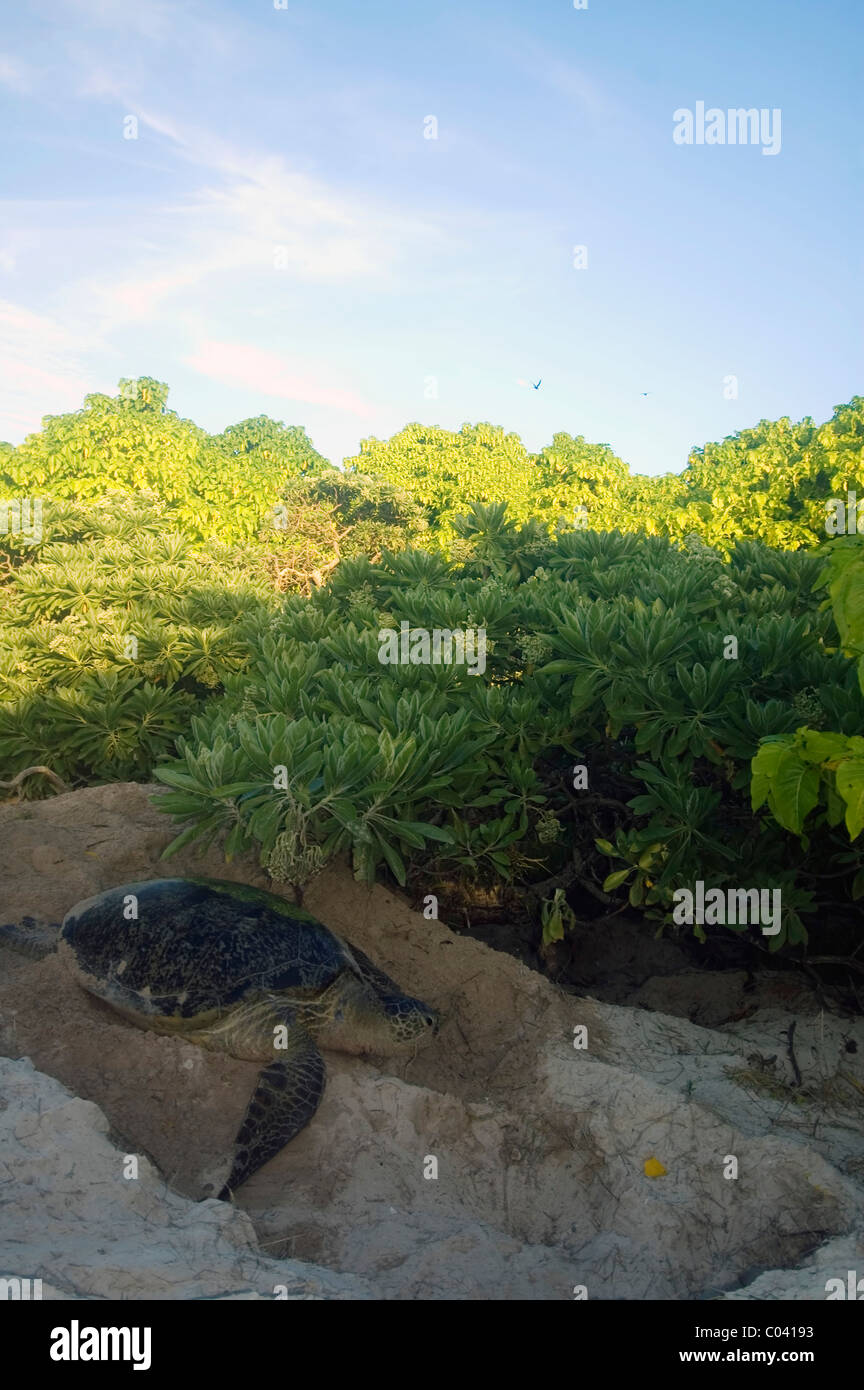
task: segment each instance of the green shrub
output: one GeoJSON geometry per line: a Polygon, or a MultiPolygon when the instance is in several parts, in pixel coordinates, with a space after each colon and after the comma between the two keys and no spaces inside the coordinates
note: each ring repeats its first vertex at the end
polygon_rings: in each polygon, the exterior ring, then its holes
{"type": "Polygon", "coordinates": [[[821,562],[806,553],[782,554],[751,542],[735,547],[729,562],[703,545],[688,548],[626,534],[573,531],[547,540],[539,567],[518,553],[518,531],[491,507],[492,531],[476,530],[474,559],[459,564],[419,550],[344,561],[310,599],[292,598],[263,624],[247,674],[226,679],[226,696],[194,720],[192,736],[180,740],[181,757],[156,769],[172,790],[159,803],[184,825],[181,842],[226,832],[228,852],[256,846],[264,864],[295,879],[339,850],[351,850],[357,874],[368,880],[382,870],[421,886],[449,878],[529,886],[575,862],[578,880],[597,896],[625,891],[631,903],[659,921],[670,921],[674,891],[695,881],[783,889],[784,929],[772,946],[806,939],[803,917],[817,909],[816,874],[835,861],[850,890],[860,865],[834,827],[821,826],[802,858],[790,863],[787,834],[775,818],[755,813],[750,803],[750,764],[764,738],[792,734],[800,724],[802,683],[815,701],[841,691],[851,718],[862,720],[864,701],[850,661],[837,649],[833,619],[811,592],[821,562]],[[482,676],[452,665],[384,665],[379,659],[379,629],[483,627],[487,636],[487,665],[482,676]],[[756,582],[772,593],[773,616],[763,613],[756,582]],[[727,636],[737,639],[738,659],[723,659],[727,636]]]}

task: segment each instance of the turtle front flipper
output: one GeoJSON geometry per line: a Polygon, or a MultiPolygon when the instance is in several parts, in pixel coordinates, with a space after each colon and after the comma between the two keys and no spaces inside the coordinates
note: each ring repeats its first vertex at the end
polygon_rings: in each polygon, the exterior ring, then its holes
{"type": "Polygon", "coordinates": [[[288,1044],[283,1057],[265,1067],[260,1073],[244,1119],[236,1138],[234,1160],[230,1176],[218,1199],[229,1200],[231,1193],[273,1157],[308,1124],[319,1106],[324,1089],[326,1076],[324,1060],[312,1038],[295,1024],[288,1032],[288,1044]]]}

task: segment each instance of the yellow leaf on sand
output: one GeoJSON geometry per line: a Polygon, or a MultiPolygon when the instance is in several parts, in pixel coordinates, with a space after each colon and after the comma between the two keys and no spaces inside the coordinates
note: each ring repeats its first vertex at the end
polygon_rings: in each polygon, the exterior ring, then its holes
{"type": "Polygon", "coordinates": [[[644,1162],[644,1172],[646,1177],[653,1178],[661,1177],[667,1175],[667,1170],[658,1159],[651,1157],[644,1162]]]}

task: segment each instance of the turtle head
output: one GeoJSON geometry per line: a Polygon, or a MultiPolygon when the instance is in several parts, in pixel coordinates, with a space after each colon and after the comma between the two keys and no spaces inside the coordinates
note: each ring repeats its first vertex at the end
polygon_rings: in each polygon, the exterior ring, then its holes
{"type": "Polygon", "coordinates": [[[315,1035],[321,1046],[362,1055],[371,1053],[385,1055],[429,1041],[439,1030],[439,1013],[423,1001],[390,989],[374,988],[359,979],[342,977],[336,993],[315,1028],[315,1035]]]}
{"type": "Polygon", "coordinates": [[[403,995],[386,995],[380,998],[380,1003],[389,1026],[389,1030],[394,1042],[398,1045],[430,1039],[437,1034],[440,1024],[440,1015],[436,1010],[421,1000],[403,995]]]}

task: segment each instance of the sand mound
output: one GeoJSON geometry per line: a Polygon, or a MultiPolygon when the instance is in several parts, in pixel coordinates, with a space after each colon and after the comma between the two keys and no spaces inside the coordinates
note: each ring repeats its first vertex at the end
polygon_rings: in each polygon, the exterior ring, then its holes
{"type": "Polygon", "coordinates": [[[0,1279],[40,1278],[42,1299],[281,1299],[371,1298],[364,1281],[292,1261],[267,1258],[258,1251],[255,1233],[247,1214],[221,1202],[194,1204],[170,1190],[154,1166],[139,1157],[135,1179],[117,1177],[128,1164],[126,1155],[110,1141],[108,1121],[97,1106],[73,1095],[55,1080],[34,1070],[29,1061],[0,1058],[0,1153],[4,1154],[0,1230],[0,1279]]]}
{"type": "MultiPolygon", "coordinates": [[[[267,1258],[242,1272],[242,1285],[272,1298],[274,1263],[313,1262],[309,1287],[325,1296],[408,1298],[570,1298],[583,1285],[589,1297],[619,1299],[705,1297],[750,1283],[764,1271],[794,1265],[833,1237],[851,1236],[864,1216],[864,1139],[860,1125],[864,1075],[864,1027],[826,1016],[800,1018],[794,1044],[803,1084],[796,1087],[784,1035],[790,1017],[778,1010],[713,1030],[660,1014],[569,996],[513,959],[424,918],[382,887],[364,890],[339,866],[311,884],[305,903],[323,922],[361,947],[403,986],[442,1009],[446,1018],[438,1040],[412,1060],[360,1059],[328,1053],[329,1084],[313,1124],[238,1193],[267,1258]],[[339,1272],[328,1290],[321,1267],[339,1272]]],[[[0,1054],[24,1058],[103,1110],[121,1147],[99,1182],[135,1189],[122,1173],[122,1152],[148,1156],[162,1175],[162,1202],[182,1202],[183,1221],[210,1229],[225,1204],[190,1205],[223,1182],[232,1144],[257,1068],[129,1028],[72,984],[54,957],[35,963],[0,948],[0,1054]]],[[[118,883],[193,871],[273,888],[250,858],[225,865],[217,851],[158,859],[174,832],[147,799],[153,788],[122,784],[79,791],[44,802],[0,807],[0,923],[27,915],[56,923],[74,902],[118,883]]],[[[30,1266],[13,1270],[87,1297],[101,1296],[95,1287],[52,1268],[35,1214],[30,1266]]],[[[125,1297],[194,1297],[194,1279],[183,1272],[154,1294],[153,1269],[138,1289],[131,1265],[125,1297]]],[[[790,1297],[825,1298],[823,1264],[810,1258],[812,1290],[804,1269],[790,1297]]],[[[14,1191],[32,1181],[33,1146],[7,1161],[14,1191]]],[[[58,1189],[57,1220],[67,1211],[71,1251],[82,1195],[58,1189]]],[[[48,1151],[61,1140],[49,1125],[43,1140],[48,1151]]],[[[12,1261],[0,1233],[0,1271],[12,1261]]],[[[111,1242],[114,1226],[106,1218],[100,1243],[111,1242]]],[[[26,1252],[20,1227],[10,1249],[26,1252]]],[[[165,1205],[150,1220],[170,1223],[165,1205]]]]}

